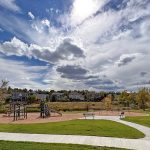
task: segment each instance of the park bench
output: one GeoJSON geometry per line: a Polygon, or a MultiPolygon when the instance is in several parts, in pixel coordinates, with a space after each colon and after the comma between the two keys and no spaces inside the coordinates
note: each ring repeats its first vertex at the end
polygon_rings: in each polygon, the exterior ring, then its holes
{"type": "Polygon", "coordinates": [[[95,114],[92,112],[85,112],[87,113],[83,113],[83,115],[85,118],[85,120],[87,116],[88,118],[90,116],[94,119],[95,114]]]}
{"type": "Polygon", "coordinates": [[[121,112],[119,116],[120,116],[120,119],[125,118],[125,113],[123,112],[121,112]]]}

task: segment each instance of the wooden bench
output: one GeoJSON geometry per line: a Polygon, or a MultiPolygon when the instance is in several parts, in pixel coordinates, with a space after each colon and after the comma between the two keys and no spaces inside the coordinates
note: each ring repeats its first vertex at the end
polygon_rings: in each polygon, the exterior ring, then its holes
{"type": "Polygon", "coordinates": [[[87,113],[83,113],[83,115],[85,118],[85,120],[87,116],[88,118],[90,116],[94,119],[95,114],[92,112],[85,112],[87,113]]]}

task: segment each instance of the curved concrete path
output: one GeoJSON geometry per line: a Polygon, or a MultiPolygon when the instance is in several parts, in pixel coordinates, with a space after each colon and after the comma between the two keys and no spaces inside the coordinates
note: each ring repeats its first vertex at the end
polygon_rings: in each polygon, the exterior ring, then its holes
{"type": "MultiPolygon", "coordinates": [[[[127,125],[137,129],[138,130],[144,133],[145,135],[146,136],[142,139],[145,139],[150,140],[150,128],[145,126],[134,123],[128,122],[129,121],[119,120],[121,119],[117,116],[95,116],[94,120],[95,119],[100,120],[98,119],[109,120],[114,121],[127,125]]],[[[89,117],[86,119],[94,119],[90,117],[89,117]]],[[[148,149],[150,150],[150,148],[148,149]]]]}
{"type": "Polygon", "coordinates": [[[0,140],[17,141],[41,142],[46,143],[61,143],[76,144],[80,144],[97,146],[101,146],[114,147],[131,149],[142,150],[150,150],[150,128],[145,127],[137,124],[124,121],[120,120],[119,119],[118,117],[110,116],[95,116],[95,119],[100,119],[111,120],[119,122],[133,127],[141,131],[146,135],[145,138],[139,139],[131,139],[117,138],[105,137],[91,136],[87,136],[69,135],[57,135],[39,134],[32,134],[14,133],[8,133],[0,132],[0,140]]]}

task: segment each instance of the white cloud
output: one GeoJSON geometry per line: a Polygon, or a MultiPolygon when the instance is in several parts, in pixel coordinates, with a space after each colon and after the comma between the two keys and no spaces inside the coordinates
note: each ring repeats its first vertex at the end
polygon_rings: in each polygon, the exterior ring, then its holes
{"type": "Polygon", "coordinates": [[[87,42],[87,44],[89,43],[93,43],[99,40],[107,40],[107,36],[112,33],[116,31],[117,29],[118,24],[121,18],[121,16],[119,12],[117,13],[113,12],[109,11],[111,12],[105,12],[96,16],[97,17],[91,18],[86,21],[79,27],[77,29],[75,32],[75,36],[79,36],[77,37],[82,39],[82,40],[87,42]],[[104,35],[104,39],[103,37],[104,35]]]}
{"type": "Polygon", "coordinates": [[[3,30],[4,29],[0,28],[0,32],[3,32],[3,30]]]}
{"type": "Polygon", "coordinates": [[[21,41],[15,37],[10,41],[11,42],[7,41],[2,44],[0,44],[0,51],[5,54],[10,55],[14,55],[21,56],[27,53],[28,45],[21,41]]]}
{"type": "Polygon", "coordinates": [[[35,16],[31,13],[33,12],[28,12],[28,16],[32,19],[35,19],[35,16]]]}
{"type": "Polygon", "coordinates": [[[77,25],[81,23],[86,19],[89,17],[90,17],[95,13],[105,4],[106,0],[74,0],[70,16],[71,24],[73,25],[77,25]]]}
{"type": "Polygon", "coordinates": [[[58,19],[61,23],[68,27],[75,27],[75,28],[79,25],[80,25],[90,18],[93,18],[96,13],[100,11],[101,11],[102,8],[107,1],[105,0],[81,0],[83,1],[79,0],[73,0],[73,2],[72,7],[71,7],[69,12],[65,14],[61,15],[60,16],[58,19]]]}
{"type": "Polygon", "coordinates": [[[15,3],[15,0],[0,0],[0,5],[3,7],[12,11],[16,11],[19,12],[20,10],[19,6],[15,3]]]}
{"type": "Polygon", "coordinates": [[[42,24],[48,27],[50,27],[50,21],[47,19],[43,19],[41,22],[42,24]]]}
{"type": "Polygon", "coordinates": [[[122,66],[127,65],[131,62],[135,60],[133,59],[135,59],[141,55],[142,54],[136,53],[132,53],[134,54],[125,54],[121,55],[119,59],[116,63],[118,66],[122,66]]]}
{"type": "Polygon", "coordinates": [[[41,20],[37,20],[35,19],[31,22],[27,22],[26,20],[22,19],[11,14],[5,14],[5,13],[0,11],[0,26],[5,30],[13,34],[21,39],[23,39],[29,43],[32,43],[37,44],[41,46],[47,46],[47,45],[53,49],[54,49],[54,45],[59,45],[60,41],[61,43],[63,38],[64,40],[64,37],[62,37],[62,32],[61,34],[59,30],[57,30],[53,27],[47,29],[47,26],[43,25],[41,22],[41,20]]]}
{"type": "Polygon", "coordinates": [[[35,81],[36,80],[39,78],[42,78],[42,75],[38,72],[41,72],[49,68],[46,66],[31,66],[27,65],[22,61],[20,62],[12,60],[9,60],[2,57],[0,57],[0,80],[6,78],[10,81],[10,83],[9,81],[10,86],[14,87],[29,88],[38,89],[40,87],[44,89],[49,88],[47,87],[43,87],[45,86],[35,81]]]}
{"type": "Polygon", "coordinates": [[[23,42],[15,37],[10,40],[12,41],[7,41],[0,44],[0,52],[8,56],[14,55],[19,56],[26,56],[30,58],[33,57],[42,60],[52,63],[57,63],[61,61],[66,61],[78,59],[85,57],[84,54],[83,50],[79,47],[72,43],[71,42],[69,39],[65,39],[58,47],[56,47],[55,51],[51,51],[50,47],[42,47],[38,45],[33,44],[29,45],[23,42]]]}

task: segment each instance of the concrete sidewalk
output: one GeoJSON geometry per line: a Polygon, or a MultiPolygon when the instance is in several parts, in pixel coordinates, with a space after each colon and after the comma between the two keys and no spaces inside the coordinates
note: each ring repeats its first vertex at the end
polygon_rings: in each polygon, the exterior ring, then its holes
{"type": "Polygon", "coordinates": [[[139,139],[131,139],[115,138],[105,137],[89,136],[85,136],[67,135],[56,135],[38,134],[31,134],[13,133],[2,133],[1,131],[0,136],[0,140],[13,141],[35,142],[50,143],[61,143],[76,144],[80,144],[98,146],[103,146],[121,148],[131,149],[142,150],[150,150],[150,142],[149,140],[139,139]]]}
{"type": "MultiPolygon", "coordinates": [[[[150,140],[150,128],[149,128],[145,126],[134,123],[128,122],[129,121],[120,120],[119,116],[95,116],[94,119],[98,120],[102,120],[100,119],[105,120],[109,120],[121,123],[132,127],[144,133],[145,135],[144,139],[150,140]]],[[[92,119],[94,118],[88,117],[86,118],[88,119],[92,119]]],[[[82,119],[86,119],[84,118],[79,118],[82,119]]],[[[148,149],[150,150],[150,148],[148,149]]]]}

